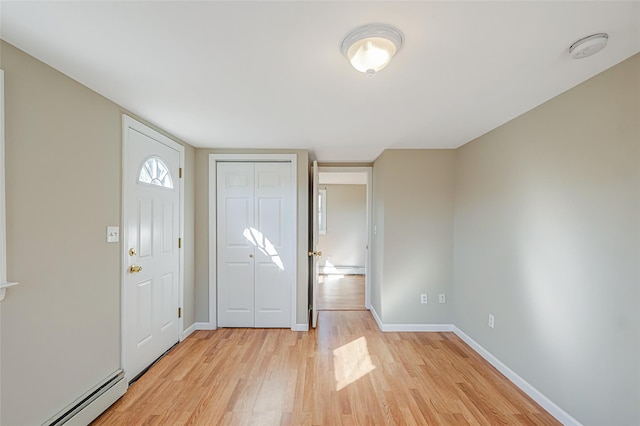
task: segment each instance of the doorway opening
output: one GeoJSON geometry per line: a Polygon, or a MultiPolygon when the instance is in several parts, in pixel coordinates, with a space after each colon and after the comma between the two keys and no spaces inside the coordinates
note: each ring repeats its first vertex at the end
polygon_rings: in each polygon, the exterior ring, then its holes
{"type": "Polygon", "coordinates": [[[369,227],[370,184],[368,167],[322,167],[318,168],[318,203],[319,221],[318,250],[322,253],[318,259],[318,277],[317,310],[367,310],[368,306],[369,227]]]}

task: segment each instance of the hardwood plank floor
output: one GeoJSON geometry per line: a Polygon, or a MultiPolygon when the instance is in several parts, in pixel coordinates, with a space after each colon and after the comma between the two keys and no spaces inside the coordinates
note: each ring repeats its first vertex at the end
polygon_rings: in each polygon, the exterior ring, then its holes
{"type": "Polygon", "coordinates": [[[317,306],[319,310],[365,310],[365,275],[320,275],[318,286],[317,306]]]}
{"type": "Polygon", "coordinates": [[[324,311],[319,313],[319,328],[306,333],[280,329],[222,329],[215,331],[197,331],[178,345],[129,388],[125,395],[92,424],[97,425],[324,425],[380,424],[399,425],[559,425],[557,421],[516,387],[452,333],[381,333],[369,311],[324,311]]]}

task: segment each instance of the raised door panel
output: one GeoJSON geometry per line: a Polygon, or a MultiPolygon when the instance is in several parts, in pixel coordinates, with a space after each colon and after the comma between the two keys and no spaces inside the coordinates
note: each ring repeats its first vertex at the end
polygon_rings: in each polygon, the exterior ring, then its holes
{"type": "Polygon", "coordinates": [[[174,292],[176,287],[175,282],[175,274],[171,273],[167,273],[160,277],[158,288],[159,305],[161,306],[159,314],[159,324],[161,332],[171,328],[175,319],[174,304],[175,296],[174,292]]]}
{"type": "Polygon", "coordinates": [[[152,257],[153,239],[153,199],[138,199],[138,222],[137,226],[138,232],[138,255],[139,259],[143,259],[152,257]]]}
{"type": "Polygon", "coordinates": [[[225,290],[222,296],[225,304],[225,311],[227,314],[227,318],[225,326],[250,327],[254,325],[253,316],[254,292],[253,272],[254,268],[253,262],[228,262],[225,267],[227,280],[225,284],[225,290]]]}
{"type": "Polygon", "coordinates": [[[152,315],[153,311],[152,294],[152,281],[148,279],[137,283],[136,288],[137,297],[136,300],[137,305],[135,321],[136,321],[136,347],[139,349],[152,339],[152,315]]]}

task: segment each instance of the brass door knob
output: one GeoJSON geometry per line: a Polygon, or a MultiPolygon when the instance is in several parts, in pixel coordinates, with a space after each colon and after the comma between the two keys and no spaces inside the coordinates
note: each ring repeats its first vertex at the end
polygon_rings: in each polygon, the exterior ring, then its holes
{"type": "Polygon", "coordinates": [[[135,265],[131,265],[129,269],[129,272],[132,273],[137,273],[142,271],[142,267],[140,266],[135,265]]]}

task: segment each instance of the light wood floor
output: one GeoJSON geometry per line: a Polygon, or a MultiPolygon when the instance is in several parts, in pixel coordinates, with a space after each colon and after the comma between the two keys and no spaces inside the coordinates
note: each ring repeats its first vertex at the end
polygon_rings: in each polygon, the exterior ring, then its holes
{"type": "Polygon", "coordinates": [[[317,305],[319,310],[365,310],[365,277],[362,275],[320,275],[318,287],[317,305]]]}
{"type": "Polygon", "coordinates": [[[445,425],[555,425],[560,424],[512,384],[452,333],[381,333],[369,312],[324,311],[319,314],[319,328],[306,333],[280,329],[222,329],[215,331],[197,331],[176,347],[129,388],[128,392],[96,421],[95,425],[330,425],[352,424],[445,425]]]}

